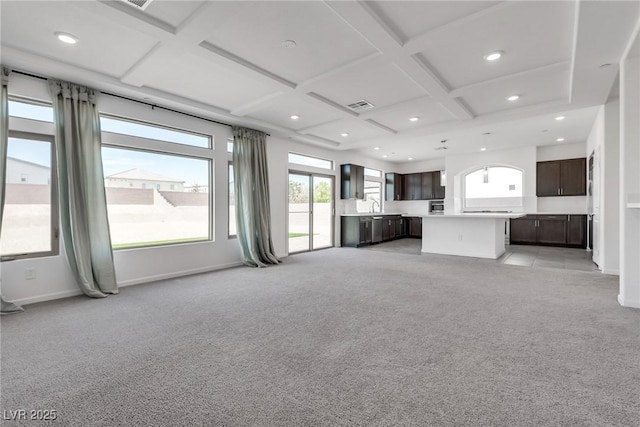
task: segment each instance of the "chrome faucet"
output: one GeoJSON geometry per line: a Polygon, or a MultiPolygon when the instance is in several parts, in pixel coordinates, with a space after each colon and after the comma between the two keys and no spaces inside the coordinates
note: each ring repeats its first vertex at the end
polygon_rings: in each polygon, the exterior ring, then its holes
{"type": "Polygon", "coordinates": [[[370,213],[372,213],[376,212],[374,208],[375,205],[377,205],[379,209],[380,207],[380,205],[378,201],[374,199],[373,202],[370,207],[370,213]]]}

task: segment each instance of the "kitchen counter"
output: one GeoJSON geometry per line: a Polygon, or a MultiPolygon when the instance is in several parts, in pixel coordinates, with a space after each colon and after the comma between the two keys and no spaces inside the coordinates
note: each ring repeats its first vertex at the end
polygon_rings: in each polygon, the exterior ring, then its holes
{"type": "Polygon", "coordinates": [[[344,213],[340,215],[343,216],[355,216],[359,217],[374,216],[395,216],[404,215],[404,214],[397,212],[399,213],[378,212],[374,212],[376,213],[344,213]]]}
{"type": "Polygon", "coordinates": [[[496,259],[500,257],[505,251],[505,241],[506,221],[513,218],[524,217],[525,213],[451,213],[422,215],[422,252],[440,254],[496,259]]]}

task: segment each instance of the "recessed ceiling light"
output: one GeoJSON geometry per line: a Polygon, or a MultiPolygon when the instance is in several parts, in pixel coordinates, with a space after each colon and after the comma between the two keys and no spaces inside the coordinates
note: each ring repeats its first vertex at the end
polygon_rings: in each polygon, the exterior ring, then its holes
{"type": "Polygon", "coordinates": [[[484,58],[485,60],[490,61],[494,61],[498,59],[502,56],[504,52],[499,50],[497,51],[491,52],[485,55],[484,58]]]}
{"type": "Polygon", "coordinates": [[[293,120],[297,120],[301,117],[299,115],[293,114],[295,115],[291,115],[290,118],[293,120]]]}
{"type": "Polygon", "coordinates": [[[388,157],[388,156],[386,154],[381,157],[386,158],[388,157]]]}
{"type": "Polygon", "coordinates": [[[565,138],[564,138],[560,137],[562,138],[557,138],[556,140],[557,142],[561,142],[565,141],[565,138]]]}
{"type": "Polygon", "coordinates": [[[414,159],[412,157],[408,157],[409,162],[410,161],[414,159]]]}
{"type": "Polygon", "coordinates": [[[284,40],[282,43],[283,46],[288,49],[292,49],[296,47],[297,43],[293,40],[284,40]]]}
{"type": "Polygon", "coordinates": [[[565,119],[565,116],[558,116],[556,117],[555,118],[556,121],[561,121],[565,119]]]}
{"type": "Polygon", "coordinates": [[[519,95],[514,95],[507,97],[508,102],[509,101],[513,101],[512,102],[517,100],[519,99],[519,95]]]}
{"type": "Polygon", "coordinates": [[[75,44],[78,42],[78,38],[75,36],[71,34],[62,32],[56,32],[55,35],[59,40],[65,43],[70,44],[75,44]]]}
{"type": "Polygon", "coordinates": [[[482,147],[481,146],[480,151],[485,151],[488,149],[486,147],[482,147]]]}
{"type": "Polygon", "coordinates": [[[341,133],[342,138],[343,137],[345,137],[349,136],[349,133],[343,132],[345,133],[341,133]]]}
{"type": "Polygon", "coordinates": [[[415,122],[419,120],[419,117],[418,116],[415,116],[408,119],[410,120],[408,121],[415,122]]]}
{"type": "Polygon", "coordinates": [[[376,150],[380,150],[380,147],[375,147],[372,149],[376,150]]]}

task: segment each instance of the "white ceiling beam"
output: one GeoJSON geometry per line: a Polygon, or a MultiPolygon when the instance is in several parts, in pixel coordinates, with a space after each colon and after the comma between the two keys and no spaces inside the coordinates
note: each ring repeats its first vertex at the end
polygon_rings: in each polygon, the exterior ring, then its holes
{"type": "Polygon", "coordinates": [[[463,96],[467,93],[477,88],[518,78],[529,77],[539,77],[539,76],[552,73],[558,70],[568,69],[571,65],[569,61],[562,61],[556,63],[545,65],[540,67],[534,68],[519,72],[497,77],[492,79],[477,82],[473,83],[453,89],[449,93],[450,96],[457,97],[463,96]]]}
{"type": "Polygon", "coordinates": [[[461,27],[486,16],[494,13],[518,3],[517,1],[504,1],[497,4],[457,19],[432,29],[426,32],[416,36],[407,41],[402,48],[403,52],[407,55],[412,55],[423,51],[437,41],[441,40],[442,34],[450,31],[454,31],[461,27]]]}
{"type": "Polygon", "coordinates": [[[328,6],[334,10],[343,20],[359,33],[388,58],[392,58],[394,63],[410,78],[440,102],[446,110],[450,112],[453,116],[461,120],[473,118],[474,114],[465,106],[457,100],[448,96],[448,89],[428,66],[422,62],[418,63],[415,58],[405,53],[398,41],[398,36],[390,32],[389,25],[380,25],[385,19],[378,16],[373,9],[362,2],[327,2],[328,6]]]}

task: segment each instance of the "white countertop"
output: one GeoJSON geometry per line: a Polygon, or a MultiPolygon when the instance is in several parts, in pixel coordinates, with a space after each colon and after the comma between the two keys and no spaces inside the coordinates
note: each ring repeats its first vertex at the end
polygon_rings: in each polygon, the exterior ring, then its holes
{"type": "Polygon", "coordinates": [[[377,212],[373,213],[344,213],[340,215],[343,216],[355,216],[359,217],[366,216],[391,216],[406,215],[399,212],[396,213],[392,212],[377,212]]]}
{"type": "Polygon", "coordinates": [[[434,219],[435,218],[449,218],[472,219],[507,219],[518,218],[522,217],[526,215],[525,213],[502,213],[480,212],[478,213],[450,213],[436,214],[420,215],[424,218],[434,219]]]}

